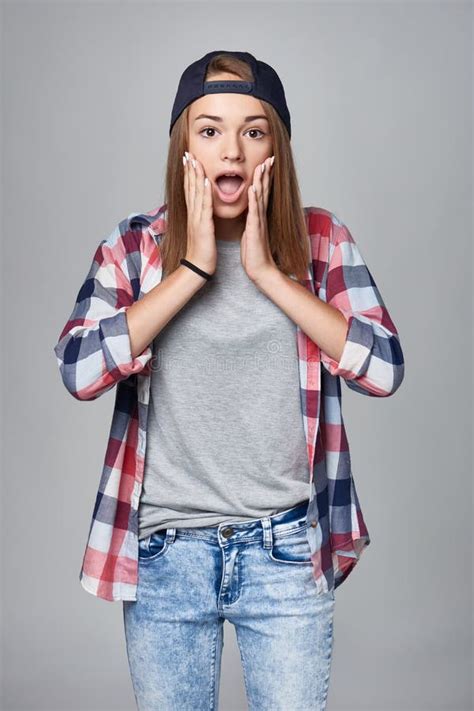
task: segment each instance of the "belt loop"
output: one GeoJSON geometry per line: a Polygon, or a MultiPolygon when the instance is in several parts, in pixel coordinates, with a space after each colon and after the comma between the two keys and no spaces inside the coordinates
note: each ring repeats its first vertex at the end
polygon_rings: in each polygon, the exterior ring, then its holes
{"type": "Polygon", "coordinates": [[[167,528],[166,531],[166,541],[170,543],[173,543],[176,537],[176,528],[167,528]]]}
{"type": "Polygon", "coordinates": [[[263,530],[263,548],[269,549],[272,547],[273,541],[272,524],[269,516],[261,517],[261,521],[263,530]]]}

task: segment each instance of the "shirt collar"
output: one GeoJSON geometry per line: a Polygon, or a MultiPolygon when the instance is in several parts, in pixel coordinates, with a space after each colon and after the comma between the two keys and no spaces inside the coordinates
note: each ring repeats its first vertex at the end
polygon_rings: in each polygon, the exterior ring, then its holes
{"type": "Polygon", "coordinates": [[[148,231],[157,242],[157,238],[164,234],[166,227],[167,204],[165,204],[157,208],[146,213],[132,213],[128,218],[130,226],[137,223],[146,227],[148,231]]]}
{"type": "MultiPolygon", "coordinates": [[[[158,245],[160,238],[166,231],[167,205],[166,203],[159,207],[146,213],[135,213],[129,216],[130,224],[133,222],[138,222],[143,225],[146,225],[148,231],[158,245]]],[[[305,280],[299,282],[304,284],[314,292],[313,279],[314,281],[313,265],[311,261],[307,267],[307,271],[305,280]]],[[[290,278],[297,279],[293,273],[290,278]]],[[[307,224],[307,215],[305,209],[305,218],[307,224]]]]}

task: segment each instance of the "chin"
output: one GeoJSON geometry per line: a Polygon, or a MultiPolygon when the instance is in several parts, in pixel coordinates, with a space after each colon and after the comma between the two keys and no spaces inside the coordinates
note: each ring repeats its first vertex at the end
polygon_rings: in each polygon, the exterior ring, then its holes
{"type": "Polygon", "coordinates": [[[214,205],[213,210],[214,215],[220,218],[229,219],[236,218],[247,212],[248,208],[248,203],[244,204],[234,203],[236,204],[220,205],[214,205]]]}

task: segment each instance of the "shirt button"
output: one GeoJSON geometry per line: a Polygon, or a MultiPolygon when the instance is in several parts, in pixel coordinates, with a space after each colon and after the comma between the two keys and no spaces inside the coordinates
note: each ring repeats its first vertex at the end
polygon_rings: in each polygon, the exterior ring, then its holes
{"type": "Polygon", "coordinates": [[[312,522],[311,520],[311,525],[312,527],[316,527],[317,525],[317,521],[313,520],[312,522]]]}
{"type": "Polygon", "coordinates": [[[227,527],[222,530],[222,535],[226,537],[227,538],[231,536],[234,532],[234,529],[231,527],[227,527]]]}

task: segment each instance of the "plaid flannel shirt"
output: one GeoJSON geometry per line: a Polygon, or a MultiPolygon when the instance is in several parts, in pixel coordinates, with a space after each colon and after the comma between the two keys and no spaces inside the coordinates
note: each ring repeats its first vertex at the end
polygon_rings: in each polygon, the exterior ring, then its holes
{"type": "MultiPolygon", "coordinates": [[[[152,343],[133,359],[126,317],[126,309],[162,280],[160,241],[166,229],[166,204],[148,213],[133,213],[119,223],[109,236],[100,242],[87,275],[78,293],[75,304],[54,348],[62,380],[69,393],[79,400],[94,400],[116,385],[115,402],[107,448],[79,577],[82,587],[90,593],[107,601],[136,600],[138,576],[138,509],[143,480],[147,434],[146,426],[150,392],[152,343]]],[[[339,362],[331,358],[298,327],[296,332],[301,406],[309,466],[309,502],[307,512],[307,534],[310,545],[315,585],[320,593],[339,586],[354,568],[370,540],[359,503],[351,468],[350,454],[341,409],[341,377],[356,393],[379,397],[389,396],[398,389],[404,377],[404,360],[398,334],[371,274],[348,228],[328,210],[312,206],[304,208],[312,258],[303,285],[316,295],[342,312],[348,324],[344,348],[339,362]]]]}

